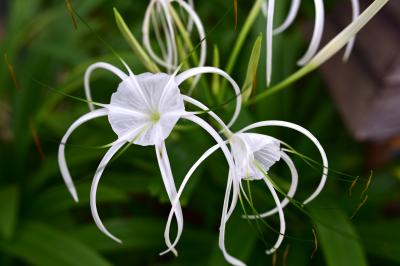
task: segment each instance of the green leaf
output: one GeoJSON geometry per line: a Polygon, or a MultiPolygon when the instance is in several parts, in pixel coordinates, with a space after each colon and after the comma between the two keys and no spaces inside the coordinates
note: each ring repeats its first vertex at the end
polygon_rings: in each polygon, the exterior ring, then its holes
{"type": "Polygon", "coordinates": [[[14,186],[8,186],[10,187],[5,187],[0,190],[0,233],[4,238],[8,239],[13,235],[16,225],[19,206],[19,192],[18,187],[14,186]]]}
{"type": "MultiPolygon", "coordinates": [[[[122,245],[113,241],[102,233],[94,224],[86,226],[75,231],[71,232],[71,234],[93,248],[99,251],[106,252],[141,250],[156,250],[156,252],[160,252],[165,248],[164,235],[165,220],[162,219],[156,218],[136,218],[128,220],[126,219],[115,219],[105,222],[106,228],[112,233],[123,241],[122,245]]],[[[182,238],[178,246],[183,248],[188,241],[192,244],[190,245],[203,246],[213,240],[213,236],[206,232],[192,229],[190,227],[186,226],[183,233],[182,238]]]]}
{"type": "Polygon", "coordinates": [[[243,102],[246,103],[249,99],[251,96],[252,92],[254,88],[254,84],[255,80],[256,80],[258,67],[260,59],[262,40],[262,36],[260,33],[254,44],[250,58],[247,70],[247,72],[244,84],[242,88],[242,90],[243,102]]]}
{"type": "Polygon", "coordinates": [[[360,235],[366,249],[368,253],[378,257],[384,258],[395,262],[400,263],[400,230],[399,232],[400,224],[400,220],[395,220],[391,221],[387,221],[371,222],[361,224],[356,227],[360,235]]]}
{"type": "Polygon", "coordinates": [[[139,57],[141,62],[145,65],[148,70],[154,73],[156,72],[160,72],[159,68],[153,62],[149,57],[145,51],[129,29],[124,20],[116,8],[113,8],[116,22],[119,29],[123,36],[130,46],[135,54],[139,57]]]}
{"type": "Polygon", "coordinates": [[[332,202],[319,199],[310,205],[310,209],[313,222],[315,223],[318,239],[318,246],[322,248],[326,263],[329,266],[345,265],[360,266],[366,266],[367,264],[364,252],[358,237],[352,225],[344,212],[332,202]]]}
{"type": "Polygon", "coordinates": [[[83,244],[75,239],[64,233],[55,229],[50,228],[46,225],[36,222],[29,222],[21,226],[14,240],[7,242],[0,242],[0,249],[21,259],[30,264],[44,266],[78,266],[82,265],[89,266],[107,266],[111,265],[97,253],[89,247],[83,244]]]}
{"type": "MultiPolygon", "coordinates": [[[[214,74],[212,80],[212,91],[214,95],[218,95],[218,94],[220,87],[220,75],[214,74]]],[[[213,58],[213,66],[219,68],[220,66],[220,55],[219,50],[217,45],[214,45],[213,58]]]]}

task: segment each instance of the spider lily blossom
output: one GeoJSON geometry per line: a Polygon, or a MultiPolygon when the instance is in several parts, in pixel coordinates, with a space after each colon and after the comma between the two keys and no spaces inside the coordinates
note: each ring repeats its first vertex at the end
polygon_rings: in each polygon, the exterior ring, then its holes
{"type": "MultiPolygon", "coordinates": [[[[319,184],[317,188],[302,204],[307,204],[316,198],[322,190],[326,182],[328,171],[328,160],[325,152],[318,140],[306,129],[298,125],[283,121],[263,121],[248,126],[235,134],[231,132],[227,134],[229,143],[231,147],[231,152],[235,162],[235,168],[229,168],[228,184],[225,195],[220,228],[219,242],[219,246],[223,253],[225,258],[230,264],[241,266],[245,264],[228,253],[225,246],[225,227],[236,206],[240,191],[247,197],[241,183],[242,180],[263,180],[268,188],[274,200],[276,208],[254,216],[246,216],[246,218],[255,219],[264,218],[275,214],[279,214],[280,226],[278,239],[271,249],[267,250],[267,254],[273,253],[281,244],[284,238],[286,227],[283,209],[290,201],[293,197],[296,191],[298,182],[298,173],[293,162],[290,158],[280,146],[283,142],[269,136],[255,133],[249,133],[248,131],[259,128],[274,126],[288,128],[296,131],[304,135],[312,141],[320,153],[323,164],[322,176],[319,184]],[[272,166],[281,159],[288,167],[291,173],[292,182],[288,192],[284,199],[280,200],[270,179],[265,176],[272,166]],[[239,177],[238,181],[235,177],[239,177]]],[[[220,148],[217,144],[206,151],[192,167],[186,175],[179,189],[171,210],[165,230],[165,234],[169,234],[170,227],[173,216],[173,209],[174,205],[179,203],[179,199],[188,181],[198,166],[212,154],[220,148]]],[[[181,235],[179,233],[176,239],[168,251],[177,244],[181,235]]]]}
{"type": "MultiPolygon", "coordinates": [[[[262,6],[263,13],[266,18],[266,44],[267,58],[266,56],[267,64],[266,71],[267,85],[269,85],[271,80],[272,68],[273,35],[276,35],[281,33],[288,29],[293,23],[297,16],[301,5],[301,0],[292,0],[290,8],[287,17],[281,25],[274,29],[273,30],[274,22],[275,0],[265,0],[262,6]]],[[[314,0],[315,12],[315,20],[313,34],[308,48],[305,54],[298,61],[298,66],[304,66],[311,60],[318,51],[322,38],[325,20],[324,0],[314,0]]],[[[352,21],[355,21],[360,14],[360,9],[359,0],[350,0],[352,8],[352,21]]],[[[346,60],[348,59],[354,46],[355,41],[355,37],[348,42],[343,59],[346,60]]]]}
{"type": "MultiPolygon", "coordinates": [[[[148,73],[135,75],[124,62],[129,73],[128,75],[119,69],[107,63],[100,62],[89,66],[85,74],[84,82],[86,95],[91,111],[78,119],[71,125],[62,139],[58,154],[59,166],[64,180],[73,198],[78,202],[78,196],[66,163],[65,154],[65,145],[73,131],[86,122],[96,118],[107,116],[112,129],[118,137],[112,144],[110,149],[106,152],[97,169],[91,186],[90,201],[92,215],[96,224],[101,231],[114,240],[121,243],[121,240],[112,235],[104,226],[97,211],[96,200],[97,187],[104,170],[114,155],[126,144],[130,143],[143,146],[155,146],[157,158],[164,185],[171,203],[175,200],[177,193],[166,149],[165,142],[179,119],[186,119],[198,125],[209,133],[215,140],[225,155],[230,168],[234,167],[233,157],[222,139],[214,129],[194,113],[185,111],[184,101],[200,108],[206,107],[204,105],[192,98],[181,94],[179,88],[182,83],[189,79],[205,73],[211,73],[220,75],[229,81],[237,95],[237,101],[235,111],[228,125],[232,125],[237,118],[241,107],[240,89],[233,79],[222,70],[212,67],[202,67],[190,69],[179,74],[176,72],[172,75],[161,73],[154,74],[148,73]],[[89,80],[92,73],[97,69],[104,69],[110,71],[121,79],[117,91],[113,93],[109,104],[94,103],[92,99],[89,80]],[[94,105],[101,108],[95,110],[94,105]]],[[[175,204],[173,208],[178,227],[178,234],[183,230],[183,218],[180,204],[175,204]]],[[[167,246],[172,247],[168,234],[164,238],[167,246]]],[[[176,254],[174,248],[170,249],[176,254]]]]}
{"type": "Polygon", "coordinates": [[[194,24],[198,33],[198,37],[201,42],[200,47],[200,58],[198,63],[198,67],[204,66],[205,64],[207,49],[207,44],[205,38],[205,31],[202,23],[194,8],[193,1],[191,0],[187,2],[180,0],[151,0],[147,8],[144,19],[142,28],[143,36],[143,44],[152,59],[158,64],[164,67],[168,73],[174,72],[178,67],[178,50],[176,40],[177,35],[175,32],[175,28],[180,26],[174,23],[173,11],[174,13],[175,11],[172,6],[173,3],[177,3],[182,10],[186,11],[188,17],[186,29],[185,28],[188,37],[191,33],[194,24]],[[150,33],[151,25],[154,29],[154,34],[162,56],[156,54],[150,39],[150,33]],[[165,37],[166,43],[164,41],[163,35],[165,37]]]}

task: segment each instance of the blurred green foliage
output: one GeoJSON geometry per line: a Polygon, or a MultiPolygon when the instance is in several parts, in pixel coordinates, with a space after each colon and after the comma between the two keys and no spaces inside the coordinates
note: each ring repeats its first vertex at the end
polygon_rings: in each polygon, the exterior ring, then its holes
{"type": "MultiPolygon", "coordinates": [[[[98,203],[100,212],[110,230],[125,242],[120,245],[107,238],[97,229],[92,220],[88,202],[91,179],[104,150],[92,148],[111,142],[115,136],[104,119],[88,123],[74,134],[67,149],[67,158],[72,174],[76,181],[81,201],[76,205],[65,188],[58,170],[57,150],[60,139],[70,124],[87,110],[86,104],[63,96],[61,92],[83,97],[83,73],[88,65],[97,61],[106,61],[120,66],[118,60],[106,46],[80,20],[75,31],[64,1],[38,0],[8,0],[4,27],[5,33],[0,42],[1,54],[6,53],[15,70],[20,89],[15,88],[6,64],[0,65],[0,265],[38,265],[42,266],[65,265],[226,265],[218,246],[218,228],[226,180],[227,168],[220,154],[213,155],[191,180],[182,200],[184,207],[185,225],[183,237],[178,246],[179,257],[157,255],[164,247],[163,232],[169,208],[153,149],[133,146],[116,161],[107,168],[99,188],[98,203]],[[45,156],[43,160],[38,152],[38,140],[45,156]]],[[[314,73],[287,89],[243,110],[237,128],[259,120],[280,119],[298,123],[307,128],[317,136],[327,151],[332,168],[360,177],[350,196],[348,190],[351,185],[349,179],[331,172],[327,186],[321,196],[303,212],[290,205],[286,210],[288,237],[276,256],[277,265],[327,265],[332,266],[353,265],[400,265],[400,213],[391,211],[389,207],[399,199],[399,171],[395,167],[395,161],[375,171],[368,192],[369,199],[353,219],[349,219],[361,201],[360,196],[366,185],[370,172],[366,163],[365,147],[354,142],[345,130],[341,121],[320,77],[314,73]],[[313,229],[318,240],[314,240],[313,229]]],[[[144,67],[133,54],[114,23],[113,6],[117,7],[137,38],[141,39],[141,22],[148,1],[122,1],[86,0],[71,2],[75,9],[91,28],[121,55],[137,74],[144,71],[144,67]]],[[[232,1],[196,1],[196,7],[205,24],[209,47],[218,46],[220,65],[224,66],[237,36],[232,12],[212,31],[215,25],[232,5],[232,1]]],[[[252,265],[271,265],[273,258],[265,255],[265,246],[254,229],[240,217],[242,211],[238,207],[227,229],[227,248],[234,255],[252,265]]],[[[207,135],[195,128],[174,131],[167,143],[175,176],[179,182],[191,165],[213,142],[207,135]]],[[[295,71],[295,63],[305,46],[298,25],[275,39],[273,84],[295,71]]],[[[260,18],[256,22],[234,69],[233,76],[241,85],[245,81],[249,58],[257,36],[264,30],[264,21],[260,18]]],[[[106,72],[98,70],[91,80],[96,101],[107,102],[118,81],[106,72]]],[[[305,198],[318,183],[320,169],[313,169],[297,158],[296,162],[300,175],[299,199],[305,198]]],[[[286,130],[274,129],[265,132],[289,143],[299,151],[313,158],[318,158],[317,153],[306,139],[286,130]]],[[[260,211],[272,206],[272,199],[262,188],[254,185],[254,196],[260,211]]],[[[238,1],[239,7],[238,22],[239,30],[253,1],[238,1]]],[[[277,166],[272,173],[283,186],[287,184],[288,170],[277,166]]],[[[268,244],[276,237],[276,233],[263,226],[263,237],[268,244]]],[[[265,78],[259,70],[256,86],[258,91],[265,90],[265,78]]],[[[277,12],[278,20],[283,19],[288,1],[281,1],[277,12]]],[[[304,5],[303,18],[311,19],[313,14],[311,2],[304,5]]],[[[200,87],[196,96],[202,99],[205,88],[200,87]]],[[[274,217],[267,220],[276,228],[278,220],[274,217]]],[[[260,71],[265,68],[265,60],[260,60],[260,71]]],[[[209,48],[208,62],[212,62],[213,54],[209,48]]],[[[230,113],[232,108],[226,108],[218,113],[230,113]]],[[[261,59],[266,56],[262,48],[261,59]]]]}

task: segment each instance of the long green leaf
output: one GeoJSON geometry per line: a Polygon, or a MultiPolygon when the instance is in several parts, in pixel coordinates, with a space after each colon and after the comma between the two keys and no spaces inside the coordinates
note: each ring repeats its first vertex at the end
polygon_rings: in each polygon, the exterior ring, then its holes
{"type": "Polygon", "coordinates": [[[129,29],[124,20],[116,8],[114,8],[114,12],[115,18],[117,25],[123,36],[130,46],[134,52],[140,59],[141,62],[147,67],[149,71],[154,72],[160,72],[159,68],[153,62],[149,57],[145,51],[136,39],[132,33],[129,29]]]}
{"type": "Polygon", "coordinates": [[[387,259],[400,264],[400,230],[399,232],[400,224],[400,220],[396,220],[364,223],[357,226],[357,229],[368,253],[377,257],[387,259]]]}
{"type": "Polygon", "coordinates": [[[318,235],[319,245],[322,249],[325,259],[326,265],[331,266],[345,265],[360,266],[366,266],[367,264],[364,252],[362,246],[354,229],[349,219],[341,209],[332,202],[319,199],[310,205],[310,209],[314,223],[315,223],[318,235]]]}
{"type": "Polygon", "coordinates": [[[247,71],[246,78],[244,84],[242,88],[242,93],[243,101],[244,103],[248,101],[251,95],[254,88],[254,81],[256,80],[258,67],[260,59],[261,51],[262,39],[262,35],[260,34],[258,38],[256,40],[253,47],[248,66],[247,71]]]}
{"type": "Polygon", "coordinates": [[[10,187],[5,187],[0,190],[0,233],[5,239],[9,238],[13,235],[17,220],[18,211],[19,207],[19,191],[18,187],[14,186],[8,186],[10,187]]]}
{"type": "Polygon", "coordinates": [[[88,266],[107,266],[111,265],[97,253],[89,247],[83,244],[75,239],[64,233],[55,229],[50,228],[46,225],[35,222],[28,222],[19,229],[17,237],[11,241],[7,242],[0,242],[0,249],[21,259],[32,265],[45,266],[79,266],[83,265],[88,266]]]}

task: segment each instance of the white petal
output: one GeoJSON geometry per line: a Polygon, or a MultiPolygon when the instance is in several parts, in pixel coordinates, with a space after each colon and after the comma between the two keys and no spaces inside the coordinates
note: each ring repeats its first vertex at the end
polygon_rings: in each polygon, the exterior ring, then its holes
{"type": "MultiPolygon", "coordinates": [[[[360,14],[360,7],[359,0],[351,0],[352,10],[352,22],[353,22],[357,19],[360,14]]],[[[347,61],[349,58],[354,47],[355,41],[355,37],[354,37],[348,42],[343,59],[345,61],[347,61]]]]}
{"type": "Polygon", "coordinates": [[[218,115],[217,115],[206,106],[200,102],[195,99],[185,95],[183,95],[183,100],[199,108],[204,111],[205,111],[213,118],[214,118],[217,123],[222,127],[225,132],[229,134],[230,130],[229,129],[218,115]]]}
{"type": "Polygon", "coordinates": [[[301,0],[292,0],[291,6],[289,12],[289,13],[282,25],[275,29],[273,33],[276,35],[282,33],[292,25],[298,14],[301,2],[301,0]]]}
{"type": "Polygon", "coordinates": [[[317,52],[322,38],[324,26],[324,19],[325,15],[324,6],[323,0],[314,0],[315,10],[316,14],[315,15],[315,20],[314,31],[312,39],[310,43],[310,45],[305,55],[298,61],[298,65],[302,66],[308,63],[313,57],[317,52]]]}
{"type": "Polygon", "coordinates": [[[99,165],[93,180],[91,188],[90,197],[90,203],[92,215],[95,222],[98,228],[106,235],[115,241],[119,243],[122,243],[122,241],[113,235],[106,229],[101,220],[98,213],[97,208],[96,199],[97,189],[100,179],[105,168],[109,162],[118,150],[123,146],[125,142],[121,141],[118,141],[109,149],[103,158],[99,165]]]}
{"type": "Polygon", "coordinates": [[[90,195],[90,203],[92,215],[95,222],[98,228],[106,235],[118,243],[122,243],[122,241],[113,235],[106,229],[101,220],[98,213],[97,208],[96,200],[97,190],[99,183],[101,177],[106,167],[111,159],[126,142],[125,139],[133,139],[139,135],[141,131],[141,128],[136,128],[126,134],[128,135],[122,138],[117,140],[107,152],[101,161],[97,169],[92,183],[90,195]]]}
{"type": "MultiPolygon", "coordinates": [[[[156,153],[158,162],[162,176],[163,182],[167,192],[169,198],[172,205],[172,210],[175,215],[177,221],[178,229],[178,235],[180,235],[183,229],[183,216],[181,206],[178,199],[177,204],[174,204],[177,197],[177,193],[168,157],[167,151],[165,147],[165,143],[163,142],[160,147],[156,146],[156,153]]],[[[166,244],[171,251],[177,256],[177,252],[172,246],[169,235],[169,231],[166,231],[164,235],[165,240],[166,244]]]]}
{"type": "MultiPolygon", "coordinates": [[[[180,186],[177,194],[174,201],[173,201],[171,210],[169,214],[164,234],[170,234],[170,228],[174,212],[173,209],[179,204],[179,200],[183,192],[183,191],[192,175],[201,164],[204,161],[216,151],[219,149],[219,145],[214,145],[214,146],[207,150],[193,165],[189,170],[185,176],[180,186]]],[[[176,238],[173,244],[172,243],[172,247],[161,253],[159,255],[163,255],[173,250],[173,249],[177,244],[178,243],[182,233],[182,231],[178,231],[176,238]]]]}
{"type": "MultiPolygon", "coordinates": [[[[225,235],[226,223],[227,223],[229,219],[229,215],[227,214],[228,210],[229,199],[231,196],[231,191],[232,185],[234,181],[231,177],[231,172],[229,173],[228,182],[225,194],[223,207],[221,221],[219,239],[219,246],[223,254],[226,261],[232,265],[239,266],[245,266],[245,263],[244,263],[238,259],[230,255],[227,251],[225,245],[225,235]]],[[[238,197],[238,194],[233,193],[232,198],[234,199],[238,197]]]]}
{"type": "Polygon", "coordinates": [[[147,126],[143,133],[139,138],[134,141],[135,144],[145,146],[159,144],[169,136],[184,110],[184,103],[178,87],[173,76],[161,73],[154,74],[146,73],[145,74],[137,75],[134,82],[132,76],[120,83],[117,91],[112,95],[109,107],[110,110],[109,121],[113,130],[120,138],[127,132],[133,128],[147,126]],[[157,121],[152,121],[152,115],[160,116],[157,121]],[[119,109],[126,109],[131,111],[124,113],[119,109]],[[156,136],[157,129],[162,133],[156,136]]]}
{"type": "Polygon", "coordinates": [[[278,196],[273,186],[269,180],[265,176],[264,180],[270,191],[273,197],[278,210],[279,217],[280,223],[280,228],[279,235],[277,241],[273,247],[269,250],[266,251],[267,254],[271,254],[275,252],[278,249],[282,242],[284,238],[286,227],[284,215],[282,207],[278,196]]]}
{"type": "Polygon", "coordinates": [[[65,154],[65,146],[70,136],[76,128],[90,120],[100,117],[108,115],[108,110],[103,108],[91,112],[82,116],[73,123],[69,128],[63,137],[60,144],[58,152],[58,161],[60,170],[65,183],[70,193],[76,202],[78,202],[78,196],[66,163],[65,154]]]}
{"type": "Polygon", "coordinates": [[[263,127],[276,126],[289,128],[297,131],[303,134],[307,137],[312,141],[319,151],[322,158],[323,166],[323,172],[320,183],[317,188],[302,204],[306,204],[310,202],[317,197],[322,190],[325,185],[327,177],[328,171],[328,160],[325,152],[319,141],[318,141],[313,134],[306,129],[298,125],[289,122],[283,121],[276,121],[273,120],[269,121],[264,121],[252,124],[253,125],[248,126],[239,132],[242,133],[248,131],[252,129],[263,127]]]}
{"type": "Polygon", "coordinates": [[[272,137],[260,134],[250,133],[237,133],[232,136],[230,141],[239,177],[252,180],[259,180],[264,178],[264,174],[254,165],[254,160],[262,167],[265,172],[269,171],[270,167],[280,160],[281,155],[280,148],[280,142],[272,137]]]}
{"type": "Polygon", "coordinates": [[[271,81],[272,72],[272,68],[273,46],[273,26],[274,18],[275,4],[275,0],[268,0],[267,18],[266,25],[266,54],[267,52],[266,59],[266,80],[267,86],[269,86],[271,81]]]}
{"type": "MultiPolygon", "coordinates": [[[[297,189],[298,183],[298,173],[293,162],[287,154],[283,152],[281,152],[281,157],[283,160],[288,166],[290,170],[291,174],[291,184],[288,192],[286,196],[282,202],[281,203],[281,207],[283,208],[287,206],[290,201],[293,197],[297,189]]],[[[275,207],[275,208],[267,212],[261,213],[257,215],[249,215],[243,217],[245,218],[252,219],[265,218],[273,215],[277,213],[278,211],[278,207],[275,207]]]]}
{"type": "Polygon", "coordinates": [[[219,242],[219,246],[225,257],[228,262],[234,265],[245,265],[241,261],[229,255],[226,250],[224,241],[225,233],[225,226],[229,218],[227,214],[230,195],[231,186],[233,187],[232,196],[231,209],[234,209],[237,203],[238,197],[240,190],[239,185],[240,181],[238,177],[235,172],[235,165],[232,156],[229,151],[226,145],[217,132],[202,119],[193,115],[189,116],[183,117],[197,124],[207,131],[217,142],[225,156],[227,160],[231,174],[229,174],[228,179],[227,191],[225,197],[223,208],[221,221],[219,242]]]}
{"type": "MultiPolygon", "coordinates": [[[[143,44],[149,55],[156,63],[166,68],[168,72],[172,72],[177,66],[176,64],[177,60],[176,59],[174,65],[174,58],[177,58],[177,54],[174,34],[174,30],[172,25],[171,16],[168,10],[162,2],[158,0],[151,0],[147,8],[144,19],[142,28],[143,36],[143,44]],[[162,22],[165,34],[167,49],[168,58],[162,60],[155,52],[151,44],[150,37],[150,20],[153,15],[155,8],[160,8],[158,16],[165,16],[160,18],[162,22]],[[162,15],[160,14],[162,10],[162,15]],[[155,5],[157,2],[157,6],[155,5]]],[[[158,44],[161,46],[162,44],[158,44]]]]}
{"type": "MultiPolygon", "coordinates": [[[[185,1],[179,0],[172,0],[173,2],[177,2],[180,6],[184,8],[188,14],[189,18],[189,23],[191,20],[195,24],[200,42],[200,59],[198,64],[197,67],[202,67],[204,66],[206,62],[207,50],[207,44],[205,30],[201,20],[191,5],[184,2],[185,1]]],[[[199,80],[200,76],[197,76],[194,81],[193,85],[189,91],[189,95],[192,93],[195,87],[199,80]]]]}
{"type": "Polygon", "coordinates": [[[98,62],[93,64],[88,67],[85,73],[84,80],[84,86],[86,97],[88,101],[89,108],[92,112],[94,109],[93,101],[92,99],[90,85],[90,77],[93,72],[97,69],[104,69],[109,71],[113,73],[118,76],[121,80],[125,80],[127,77],[127,75],[117,68],[110,64],[102,62],[98,62]]]}
{"type": "Polygon", "coordinates": [[[235,123],[240,113],[242,101],[242,98],[240,89],[236,82],[225,72],[223,70],[213,67],[199,67],[197,68],[193,68],[179,74],[176,78],[176,82],[178,86],[183,82],[192,77],[203,74],[208,73],[212,73],[220,75],[226,79],[230,82],[234,90],[234,92],[236,96],[236,105],[234,113],[230,121],[227,126],[229,128],[235,123]]]}

